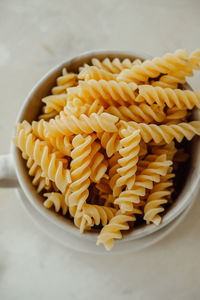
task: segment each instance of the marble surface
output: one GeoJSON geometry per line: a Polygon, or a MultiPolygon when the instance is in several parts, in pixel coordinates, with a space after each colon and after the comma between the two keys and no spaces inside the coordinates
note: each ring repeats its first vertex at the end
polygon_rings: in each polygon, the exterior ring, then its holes
{"type": "MultiPolygon", "coordinates": [[[[140,51],[155,55],[160,55],[167,51],[172,51],[178,48],[186,48],[191,51],[199,46],[200,24],[199,14],[200,2],[195,0],[165,1],[154,0],[126,1],[113,0],[61,1],[18,0],[12,1],[0,0],[0,88],[1,92],[0,127],[1,146],[0,154],[8,153],[11,133],[18,109],[31,88],[39,78],[53,66],[66,58],[91,49],[114,49],[140,51]]],[[[20,201],[12,189],[0,190],[0,299],[4,300],[25,299],[54,299],[59,297],[63,299],[101,299],[105,297],[111,299],[194,299],[199,299],[200,291],[200,263],[199,256],[200,240],[199,236],[200,220],[200,207],[198,199],[186,219],[167,237],[155,245],[138,253],[121,256],[106,255],[100,257],[73,252],[57,244],[37,229],[21,206],[20,201]]],[[[200,88],[200,74],[195,73],[195,78],[189,81],[195,89],[200,88]]]]}

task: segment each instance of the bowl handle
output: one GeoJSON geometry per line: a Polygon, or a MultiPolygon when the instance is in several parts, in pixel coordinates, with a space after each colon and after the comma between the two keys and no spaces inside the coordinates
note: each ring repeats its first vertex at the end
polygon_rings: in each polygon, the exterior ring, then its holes
{"type": "Polygon", "coordinates": [[[13,159],[11,154],[6,154],[8,155],[0,155],[0,188],[10,188],[19,187],[19,182],[18,182],[14,167],[13,159]]]}

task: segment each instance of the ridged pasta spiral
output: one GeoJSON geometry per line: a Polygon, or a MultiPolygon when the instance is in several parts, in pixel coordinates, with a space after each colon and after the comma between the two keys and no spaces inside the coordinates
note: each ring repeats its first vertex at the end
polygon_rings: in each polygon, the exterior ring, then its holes
{"type": "Polygon", "coordinates": [[[68,73],[67,69],[65,68],[63,68],[61,76],[57,78],[57,86],[53,87],[52,90],[52,94],[55,95],[65,93],[67,88],[71,87],[76,85],[78,81],[77,80],[77,74],[73,73],[68,73]]]}
{"type": "Polygon", "coordinates": [[[86,230],[88,230],[95,225],[97,226],[101,223],[103,227],[104,226],[114,217],[117,211],[115,208],[108,207],[97,205],[92,205],[85,203],[82,208],[82,210],[76,213],[74,220],[75,225],[79,228],[80,228],[80,232],[82,233],[86,230]]]}
{"type": "Polygon", "coordinates": [[[198,91],[183,90],[177,89],[173,90],[173,89],[166,88],[164,89],[159,87],[155,87],[148,85],[141,85],[139,88],[139,94],[137,98],[136,97],[136,102],[141,102],[146,101],[150,106],[154,103],[156,103],[161,106],[166,105],[170,108],[174,107],[174,106],[180,109],[186,108],[189,109],[196,107],[200,108],[200,92],[198,91]]]}
{"type": "Polygon", "coordinates": [[[22,156],[26,161],[27,159],[27,163],[26,163],[28,170],[29,168],[28,172],[31,177],[33,177],[32,182],[33,185],[37,187],[37,192],[39,193],[43,190],[45,189],[46,191],[50,190],[52,186],[52,182],[48,179],[50,178],[44,177],[42,176],[43,174],[41,167],[34,162],[27,154],[23,153],[22,152],[22,156]]]}
{"type": "Polygon", "coordinates": [[[184,84],[186,81],[186,77],[190,77],[193,76],[193,70],[195,69],[199,69],[200,57],[200,53],[199,49],[191,53],[188,58],[189,64],[189,66],[183,70],[173,71],[175,72],[169,72],[169,74],[161,76],[159,80],[152,83],[153,86],[159,86],[164,88],[168,87],[173,88],[177,88],[177,85],[180,84],[184,84]]]}
{"type": "Polygon", "coordinates": [[[56,149],[57,149],[62,153],[66,155],[70,156],[72,147],[71,142],[71,138],[67,136],[53,136],[49,133],[47,129],[47,125],[48,123],[43,120],[39,120],[41,121],[34,121],[32,122],[32,126],[33,134],[40,139],[47,141],[56,149]]]}
{"type": "Polygon", "coordinates": [[[182,70],[188,67],[189,65],[188,57],[189,57],[187,51],[183,50],[178,50],[173,53],[174,54],[169,53],[165,54],[162,58],[156,57],[151,60],[145,60],[141,65],[137,65],[133,66],[130,70],[124,70],[118,75],[117,80],[121,81],[130,82],[134,82],[138,83],[143,82],[147,82],[149,78],[155,78],[159,76],[160,74],[164,74],[168,73],[172,71],[182,70]]]}
{"type": "Polygon", "coordinates": [[[84,104],[84,102],[79,98],[73,98],[72,100],[68,101],[66,107],[65,105],[64,111],[66,115],[70,115],[72,114],[76,116],[76,117],[80,117],[81,114],[85,114],[89,116],[93,113],[95,113],[100,114],[104,112],[104,107],[101,105],[100,104],[99,100],[95,100],[92,104],[84,104]]]}
{"type": "Polygon", "coordinates": [[[109,106],[106,110],[107,112],[116,116],[121,120],[128,121],[133,121],[141,123],[141,122],[150,123],[154,122],[154,121],[158,122],[162,122],[163,121],[165,117],[165,113],[163,111],[162,107],[158,106],[159,105],[154,104],[151,106],[145,103],[140,103],[142,104],[136,105],[135,104],[128,106],[118,106],[120,107],[113,106],[109,106]]]}
{"type": "Polygon", "coordinates": [[[118,162],[120,166],[117,170],[117,171],[120,176],[115,184],[120,187],[126,187],[130,190],[133,186],[135,182],[135,175],[137,168],[137,164],[139,156],[138,156],[140,148],[139,144],[141,139],[140,134],[140,130],[131,130],[131,128],[126,128],[128,129],[122,129],[120,132],[121,139],[120,142],[121,148],[119,149],[119,153],[121,157],[118,161],[118,162]]]}
{"type": "Polygon", "coordinates": [[[114,103],[121,105],[125,105],[125,103],[133,104],[136,97],[137,84],[133,83],[117,82],[113,80],[108,81],[102,80],[97,81],[93,79],[87,81],[82,81],[79,83],[79,87],[75,88],[68,89],[68,92],[71,97],[79,97],[87,103],[92,103],[96,99],[101,100],[102,105],[106,106],[111,105],[115,105],[114,103]]]}
{"type": "Polygon", "coordinates": [[[186,119],[188,113],[187,109],[180,109],[176,107],[171,107],[173,108],[167,108],[166,112],[166,116],[163,121],[164,124],[176,124],[180,123],[187,120],[186,119]]]}
{"type": "Polygon", "coordinates": [[[68,208],[65,202],[65,198],[63,194],[59,193],[51,192],[49,193],[44,193],[43,196],[48,198],[44,201],[43,205],[47,208],[50,209],[53,205],[54,207],[56,212],[60,212],[58,211],[62,210],[62,215],[66,215],[68,208]]]}
{"type": "Polygon", "coordinates": [[[118,120],[118,118],[107,113],[102,112],[104,113],[96,114],[98,113],[93,113],[89,116],[85,115],[86,114],[81,114],[79,118],[73,115],[66,115],[63,110],[58,117],[56,115],[55,119],[51,119],[48,124],[46,124],[47,129],[51,136],[64,136],[62,135],[69,136],[74,134],[78,134],[85,133],[89,134],[93,132],[116,132],[117,130],[116,124],[118,120]]]}
{"type": "Polygon", "coordinates": [[[110,179],[109,184],[111,188],[113,191],[113,195],[114,197],[118,196],[121,192],[122,191],[122,187],[117,186],[117,181],[120,177],[119,173],[117,171],[118,168],[120,168],[118,161],[120,157],[119,153],[117,151],[109,160],[109,167],[110,165],[109,173],[109,177],[110,179]]]}
{"type": "Polygon", "coordinates": [[[166,143],[170,143],[173,139],[175,139],[179,142],[183,141],[184,136],[187,140],[191,140],[194,136],[195,135],[200,135],[200,121],[191,121],[193,122],[175,124],[167,125],[160,125],[150,124],[148,125],[144,123],[141,123],[129,122],[129,125],[136,129],[140,129],[140,132],[141,136],[145,143],[147,143],[151,141],[152,140],[157,143],[161,142],[163,139],[166,143]]]}
{"type": "Polygon", "coordinates": [[[67,100],[67,95],[65,94],[61,94],[57,95],[51,95],[46,97],[42,99],[42,102],[46,104],[45,105],[43,108],[43,112],[46,114],[51,113],[49,112],[55,111],[59,113],[65,107],[67,100]]]}
{"type": "Polygon", "coordinates": [[[159,182],[161,176],[165,176],[167,173],[169,166],[173,163],[169,160],[167,160],[167,156],[164,154],[159,156],[155,156],[155,161],[149,162],[146,168],[142,170],[142,172],[138,175],[136,177],[134,185],[130,191],[129,190],[123,191],[120,193],[119,197],[115,199],[114,203],[118,205],[119,205],[120,209],[123,213],[128,212],[132,212],[134,209],[134,204],[138,204],[140,202],[140,198],[141,196],[145,196],[146,190],[147,189],[152,189],[153,185],[153,182],[159,182]]]}
{"type": "Polygon", "coordinates": [[[77,210],[80,211],[83,205],[86,201],[89,195],[89,189],[90,181],[91,169],[89,168],[91,161],[90,155],[92,150],[91,145],[95,139],[95,136],[88,136],[84,137],[80,134],[74,137],[72,141],[73,149],[71,153],[72,160],[70,166],[70,172],[72,181],[70,185],[70,193],[67,195],[66,200],[67,205],[69,206],[71,215],[73,216],[76,214],[77,210]]]}
{"type": "Polygon", "coordinates": [[[120,144],[120,140],[118,132],[114,133],[104,132],[100,132],[102,133],[98,133],[97,136],[100,141],[102,146],[106,151],[107,156],[110,157],[117,151],[119,150],[120,144]]]}
{"type": "Polygon", "coordinates": [[[97,67],[100,69],[116,74],[120,73],[123,69],[129,69],[133,67],[133,65],[139,65],[141,64],[141,60],[140,59],[136,59],[132,61],[129,59],[128,58],[124,59],[121,61],[117,58],[115,58],[112,60],[108,58],[106,58],[102,61],[96,58],[93,58],[92,61],[92,65],[97,67]]]}
{"type": "Polygon", "coordinates": [[[81,72],[79,73],[78,78],[82,80],[89,81],[87,80],[93,79],[98,81],[99,80],[115,80],[116,76],[113,74],[105,70],[99,68],[95,66],[89,66],[84,68],[83,68],[81,72]]]}
{"type": "Polygon", "coordinates": [[[114,239],[121,239],[122,237],[121,231],[124,230],[128,230],[129,228],[128,222],[133,222],[136,220],[135,216],[129,216],[121,214],[114,216],[107,225],[103,227],[98,237],[96,245],[97,244],[98,245],[102,243],[105,247],[107,250],[111,250],[114,244],[114,239]]]}
{"type": "Polygon", "coordinates": [[[102,178],[105,177],[105,174],[107,170],[108,164],[108,163],[105,159],[104,155],[98,151],[101,149],[101,145],[97,142],[94,142],[92,145],[92,149],[90,154],[90,158],[91,162],[90,165],[91,173],[90,177],[93,182],[98,183],[99,183],[102,178]]]}
{"type": "Polygon", "coordinates": [[[15,138],[14,136],[14,141],[17,147],[35,161],[41,168],[45,176],[51,180],[56,183],[56,185],[61,192],[64,193],[71,180],[69,169],[63,167],[66,166],[66,161],[64,164],[62,158],[57,158],[55,153],[53,153],[49,146],[35,137],[32,133],[26,133],[25,129],[21,128],[20,127],[15,138]]]}
{"type": "Polygon", "coordinates": [[[176,175],[172,173],[170,175],[170,173],[165,176],[161,177],[161,181],[158,183],[156,183],[148,196],[147,201],[144,207],[144,220],[148,223],[146,224],[154,223],[155,225],[159,225],[161,221],[161,217],[159,214],[164,211],[164,209],[162,205],[167,203],[168,201],[167,197],[171,196],[171,192],[169,188],[172,187],[173,183],[171,179],[176,175]]]}

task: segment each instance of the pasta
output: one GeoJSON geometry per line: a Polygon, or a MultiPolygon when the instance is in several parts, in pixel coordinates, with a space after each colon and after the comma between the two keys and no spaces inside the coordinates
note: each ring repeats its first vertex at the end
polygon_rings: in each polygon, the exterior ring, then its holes
{"type": "Polygon", "coordinates": [[[55,117],[55,119],[51,119],[49,123],[46,125],[50,135],[55,136],[70,136],[74,134],[78,134],[85,133],[89,134],[95,131],[96,132],[116,132],[117,130],[116,124],[118,120],[118,118],[109,114],[104,112],[100,114],[94,113],[93,112],[90,116],[84,115],[86,114],[81,114],[79,118],[73,115],[66,115],[63,110],[59,116],[55,117]]]}
{"type": "Polygon", "coordinates": [[[68,208],[65,202],[65,198],[63,194],[59,193],[52,192],[50,193],[44,193],[43,196],[48,198],[43,203],[45,207],[49,209],[53,206],[54,206],[56,212],[60,212],[58,211],[62,210],[62,215],[66,215],[68,208]]]}
{"type": "Polygon", "coordinates": [[[74,86],[76,86],[77,82],[77,75],[74,73],[68,73],[67,69],[65,68],[63,68],[62,72],[62,76],[58,77],[57,80],[57,87],[56,85],[53,89],[52,87],[52,94],[55,95],[65,93],[67,88],[74,86]]]}
{"type": "Polygon", "coordinates": [[[120,209],[123,213],[128,212],[132,212],[134,209],[134,203],[139,203],[140,201],[140,196],[145,196],[145,189],[152,189],[153,185],[153,182],[159,182],[160,180],[160,176],[165,176],[167,173],[169,167],[172,163],[171,161],[167,160],[166,154],[162,154],[164,155],[156,156],[155,161],[149,162],[146,168],[144,168],[140,174],[136,176],[134,185],[133,186],[131,190],[122,191],[119,196],[119,197],[115,199],[114,203],[118,205],[119,205],[120,209]]]}
{"type": "Polygon", "coordinates": [[[114,217],[117,211],[115,208],[108,207],[104,206],[96,205],[85,204],[82,209],[83,210],[76,213],[74,221],[75,221],[75,225],[79,228],[80,228],[80,232],[82,233],[95,225],[98,226],[101,222],[102,226],[104,226],[114,217]]]}
{"type": "Polygon", "coordinates": [[[162,217],[172,205],[181,189],[180,182],[183,176],[181,172],[181,164],[189,162],[188,143],[195,135],[200,135],[200,121],[192,119],[191,109],[196,108],[200,109],[200,92],[182,89],[187,76],[192,76],[194,70],[200,69],[200,49],[189,54],[186,50],[178,50],[173,53],[167,53],[163,57],[142,61],[138,59],[133,60],[107,57],[103,59],[95,58],[81,66],[74,66],[80,71],[75,74],[73,69],[63,69],[49,95],[41,99],[41,112],[31,124],[24,120],[16,126],[15,144],[22,152],[32,184],[43,199],[44,209],[49,209],[54,213],[60,214],[64,218],[73,218],[74,225],[79,228],[81,233],[91,230],[98,231],[97,245],[102,244],[110,251],[114,244],[114,239],[122,239],[122,232],[140,226],[159,225],[162,221],[162,217]]]}
{"type": "Polygon", "coordinates": [[[102,133],[98,133],[97,136],[99,139],[101,143],[101,145],[106,151],[107,156],[110,157],[117,151],[119,150],[120,142],[120,140],[118,132],[117,133],[101,132],[102,133]]]}
{"type": "Polygon", "coordinates": [[[163,139],[166,143],[170,143],[173,139],[175,139],[180,143],[183,139],[184,137],[189,140],[191,140],[194,136],[195,135],[200,135],[200,121],[191,121],[193,122],[175,124],[167,125],[159,125],[152,124],[148,125],[144,123],[141,123],[129,122],[129,125],[136,129],[140,129],[140,132],[141,136],[145,143],[147,143],[151,141],[152,140],[157,143],[161,142],[163,139]]]}
{"type": "Polygon", "coordinates": [[[139,123],[143,122],[148,123],[146,124],[151,123],[155,121],[157,122],[161,122],[165,119],[165,115],[163,111],[162,107],[158,106],[159,105],[154,104],[151,106],[147,105],[149,104],[142,103],[138,105],[133,104],[133,105],[128,106],[121,106],[117,107],[115,106],[111,106],[106,109],[107,112],[116,116],[121,120],[128,121],[134,121],[139,123]]]}
{"type": "Polygon", "coordinates": [[[162,58],[157,57],[152,60],[145,60],[142,64],[133,66],[130,70],[124,70],[118,75],[117,80],[121,81],[130,82],[134,82],[138,83],[143,82],[147,82],[149,78],[155,78],[162,74],[168,73],[172,71],[178,71],[183,69],[184,70],[190,65],[188,60],[189,56],[186,50],[177,50],[174,54],[169,53],[165,54],[162,58]]]}
{"type": "Polygon", "coordinates": [[[171,192],[169,189],[173,184],[172,180],[171,179],[175,176],[174,174],[169,172],[166,176],[162,176],[160,182],[155,184],[148,197],[146,203],[144,207],[144,219],[147,223],[148,224],[151,222],[155,224],[155,225],[159,225],[161,221],[161,217],[159,214],[164,211],[164,209],[161,205],[165,204],[168,202],[167,197],[171,196],[171,192]]]}
{"type": "MultiPolygon", "coordinates": [[[[70,173],[71,175],[70,192],[67,198],[67,201],[69,208],[76,212],[76,210],[80,210],[83,205],[88,197],[89,193],[88,189],[90,184],[90,179],[91,171],[89,167],[91,161],[90,157],[91,149],[91,143],[95,140],[95,136],[88,136],[84,138],[83,136],[79,134],[73,138],[72,143],[74,149],[72,150],[71,154],[72,160],[70,165],[71,169],[70,173]]],[[[75,215],[73,211],[73,216],[75,215]]]]}
{"type": "Polygon", "coordinates": [[[67,164],[67,160],[65,160],[65,165],[64,164],[62,159],[57,158],[55,152],[54,154],[49,146],[38,139],[31,133],[26,133],[25,129],[19,127],[17,135],[14,139],[15,144],[19,147],[21,151],[25,153],[25,154],[36,162],[41,168],[44,173],[44,175],[54,182],[60,191],[64,193],[67,187],[71,181],[69,170],[65,166],[67,164]]]}
{"type": "Polygon", "coordinates": [[[131,216],[120,214],[111,219],[108,225],[104,226],[101,231],[98,237],[96,245],[100,245],[102,242],[107,250],[111,250],[114,244],[114,239],[121,239],[122,237],[121,230],[128,230],[129,228],[128,222],[133,222],[137,219],[133,216],[131,216]]]}
{"type": "Polygon", "coordinates": [[[116,184],[117,186],[122,187],[126,186],[129,190],[132,188],[135,182],[135,175],[137,168],[138,156],[140,149],[139,145],[141,137],[140,136],[140,131],[138,130],[131,130],[131,128],[126,128],[128,129],[122,129],[120,132],[121,138],[120,142],[121,148],[119,149],[119,153],[121,156],[121,158],[117,160],[120,166],[117,170],[117,171],[120,176],[117,181],[116,184]]]}
{"type": "Polygon", "coordinates": [[[141,85],[139,88],[139,94],[135,101],[138,102],[142,102],[144,101],[151,105],[154,103],[156,103],[161,106],[166,105],[170,108],[174,107],[174,106],[180,109],[186,108],[187,109],[191,109],[195,106],[199,108],[200,108],[200,92],[197,91],[195,92],[189,90],[185,90],[175,89],[175,90],[167,88],[163,89],[159,87],[155,87],[148,85],[141,85]]]}
{"type": "Polygon", "coordinates": [[[82,68],[84,69],[80,72],[78,77],[79,79],[89,81],[87,80],[93,79],[98,81],[99,80],[115,80],[116,76],[113,74],[105,70],[101,69],[95,66],[89,66],[84,68],[82,68]]]}
{"type": "Polygon", "coordinates": [[[113,80],[108,81],[104,80],[101,80],[97,81],[93,79],[92,79],[88,81],[82,81],[80,82],[78,87],[76,88],[68,89],[68,91],[70,95],[75,97],[79,97],[88,103],[92,103],[94,99],[99,99],[103,105],[107,106],[108,105],[114,105],[115,102],[120,105],[125,105],[126,102],[130,104],[134,103],[135,97],[136,99],[136,94],[135,92],[138,86],[134,83],[117,82],[113,80]]]}
{"type": "Polygon", "coordinates": [[[118,74],[119,73],[124,69],[128,69],[132,68],[133,65],[139,65],[141,64],[141,60],[140,59],[136,59],[132,62],[129,58],[128,60],[127,58],[121,61],[117,58],[115,58],[112,60],[108,59],[110,58],[105,58],[102,62],[98,59],[97,58],[93,58],[92,61],[92,65],[97,67],[98,68],[114,74],[118,74]]]}

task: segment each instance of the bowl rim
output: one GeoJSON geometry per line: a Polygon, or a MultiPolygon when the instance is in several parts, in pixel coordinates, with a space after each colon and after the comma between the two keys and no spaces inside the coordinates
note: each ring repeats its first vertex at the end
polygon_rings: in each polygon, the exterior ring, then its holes
{"type": "MultiPolygon", "coordinates": [[[[80,234],[78,229],[73,225],[67,221],[67,219],[45,208],[41,202],[42,197],[38,195],[36,191],[30,182],[30,175],[28,180],[27,177],[24,166],[22,163],[21,151],[11,142],[11,151],[18,180],[27,198],[31,203],[40,213],[42,215],[57,226],[72,234],[73,234],[79,238],[83,238],[87,240],[96,240],[96,234],[89,232],[82,234],[80,234]],[[40,202],[34,199],[40,199],[40,202]]],[[[59,71],[61,71],[64,66],[68,68],[76,62],[86,60],[93,57],[98,57],[102,56],[107,57],[127,57],[133,59],[139,58],[143,60],[152,58],[151,56],[143,53],[139,54],[135,52],[126,51],[104,50],[94,50],[92,51],[88,51],[69,59],[63,61],[52,68],[36,83],[27,96],[20,109],[16,119],[16,123],[20,122],[25,119],[24,113],[30,105],[30,101],[36,93],[39,90],[43,87],[49,78],[59,71]]],[[[152,224],[145,226],[139,227],[125,235],[119,242],[120,242],[142,238],[159,230],[167,225],[182,213],[192,200],[192,196],[198,187],[200,180],[200,173],[199,173],[192,185],[185,195],[179,194],[178,199],[181,195],[182,199],[177,206],[176,205],[167,211],[165,215],[162,218],[162,223],[158,226],[152,224]]],[[[191,88],[187,83],[187,87],[191,89],[191,88]]],[[[13,131],[13,137],[14,135],[14,129],[13,131]]]]}

